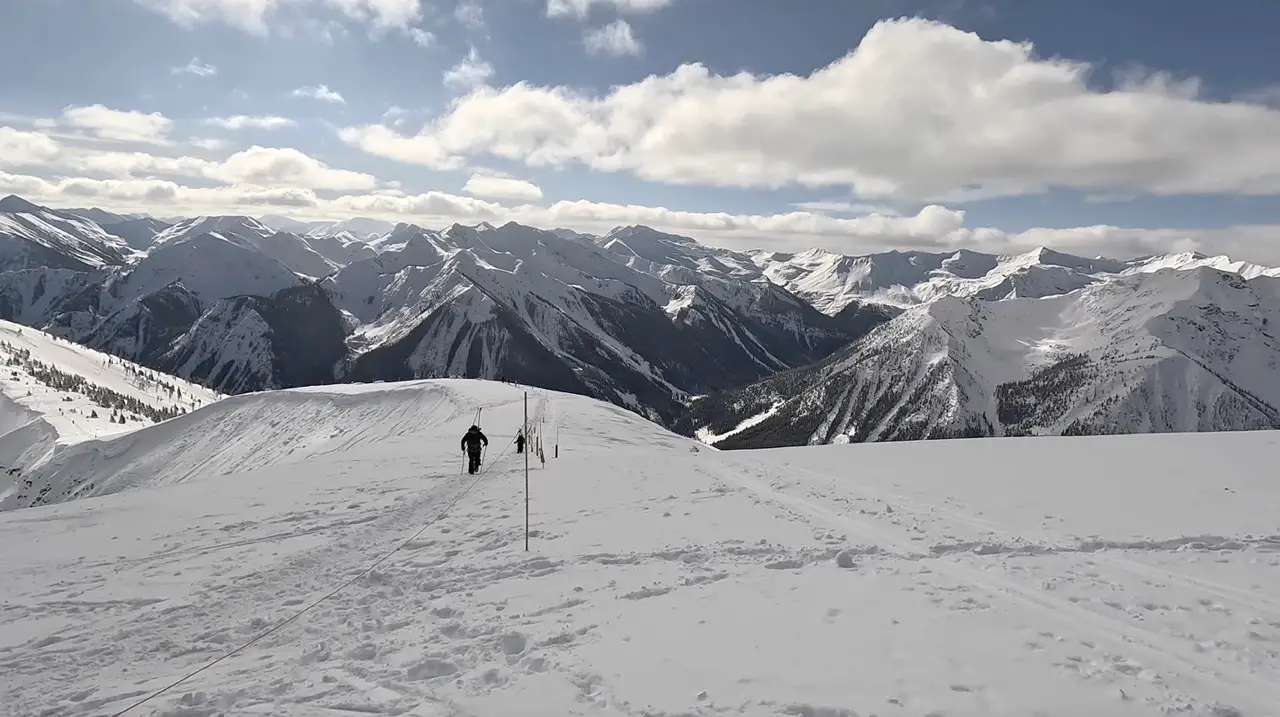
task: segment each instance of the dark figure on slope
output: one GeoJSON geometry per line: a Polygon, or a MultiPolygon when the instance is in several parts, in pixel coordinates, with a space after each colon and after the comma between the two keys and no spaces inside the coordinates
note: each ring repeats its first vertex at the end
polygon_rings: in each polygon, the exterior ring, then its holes
{"type": "Polygon", "coordinates": [[[516,450],[517,454],[523,453],[524,449],[525,439],[521,430],[517,435],[515,439],[516,450]]]}
{"type": "Polygon", "coordinates": [[[461,440],[461,446],[468,456],[468,473],[473,474],[477,473],[480,468],[482,449],[488,446],[488,440],[478,426],[472,425],[461,440]]]}

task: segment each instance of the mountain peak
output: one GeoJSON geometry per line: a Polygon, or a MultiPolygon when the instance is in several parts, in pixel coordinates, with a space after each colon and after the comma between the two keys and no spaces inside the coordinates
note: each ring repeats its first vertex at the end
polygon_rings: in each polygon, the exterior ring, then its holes
{"type": "Polygon", "coordinates": [[[656,241],[664,241],[685,244],[699,244],[696,240],[692,238],[660,231],[644,225],[630,225],[617,227],[604,236],[605,240],[613,239],[630,240],[638,239],[656,241]]]}
{"type": "Polygon", "coordinates": [[[24,199],[16,195],[10,195],[0,199],[0,212],[9,213],[37,213],[43,211],[43,208],[24,199]]]}

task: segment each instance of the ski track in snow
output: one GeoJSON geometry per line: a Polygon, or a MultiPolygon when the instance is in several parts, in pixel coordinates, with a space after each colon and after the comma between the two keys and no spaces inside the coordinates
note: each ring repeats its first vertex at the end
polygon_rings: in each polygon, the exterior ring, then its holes
{"type": "MultiPolygon", "coordinates": [[[[444,382],[456,406],[433,425],[378,441],[373,428],[349,449],[269,468],[0,515],[0,554],[7,575],[0,593],[0,703],[17,715],[107,716],[262,633],[366,568],[462,497],[456,506],[382,565],[280,631],[127,714],[173,717],[228,715],[796,715],[820,717],[1004,715],[1272,715],[1280,713],[1280,495],[1259,475],[1178,479],[1180,436],[975,441],[720,452],[662,431],[613,406],[562,394],[530,392],[530,422],[543,426],[546,467],[530,456],[533,542],[524,552],[523,460],[509,444],[524,414],[520,388],[476,382],[444,382]],[[1142,457],[1145,468],[1122,477],[1146,488],[1105,489],[1109,477],[1082,474],[1073,490],[1040,490],[1028,468],[1061,445],[1107,447],[1142,457]],[[470,491],[457,441],[479,405],[490,441],[486,473],[470,491]],[[1201,483],[1223,493],[1191,501],[1201,483]],[[976,471],[947,463],[974,463],[973,455],[989,457],[976,471]],[[551,457],[558,428],[561,457],[551,457]]],[[[1238,456],[1269,456],[1272,433],[1200,437],[1238,456]]]]}

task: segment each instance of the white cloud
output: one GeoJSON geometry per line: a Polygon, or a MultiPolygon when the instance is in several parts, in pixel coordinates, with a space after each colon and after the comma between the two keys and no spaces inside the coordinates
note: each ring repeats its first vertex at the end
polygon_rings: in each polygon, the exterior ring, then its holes
{"type": "Polygon", "coordinates": [[[472,46],[467,55],[454,66],[445,71],[442,78],[445,84],[471,88],[484,85],[494,74],[493,66],[479,57],[476,47],[472,46]]]}
{"type": "Polygon", "coordinates": [[[377,28],[407,28],[410,23],[421,19],[421,0],[324,0],[327,4],[336,7],[349,17],[366,22],[377,28]]]}
{"type": "Polygon", "coordinates": [[[581,20],[587,18],[593,6],[611,6],[618,14],[652,12],[669,6],[673,0],[547,0],[547,9],[546,13],[548,17],[557,17],[570,16],[581,20]]]}
{"type": "Polygon", "coordinates": [[[850,214],[878,214],[886,216],[897,216],[901,213],[890,207],[885,206],[836,200],[829,200],[825,201],[811,201],[795,203],[790,205],[798,209],[821,213],[850,214]]]}
{"type": "MultiPolygon", "coordinates": [[[[580,165],[669,183],[773,188],[791,185],[846,188],[862,200],[947,201],[1036,193],[1059,187],[1095,193],[1215,193],[1280,194],[1280,112],[1255,104],[1201,101],[1192,96],[1197,85],[1156,75],[1127,78],[1122,88],[1104,93],[1087,86],[1088,64],[1035,57],[1029,44],[987,40],[936,22],[914,19],[878,23],[852,53],[807,76],[718,76],[696,63],[594,96],[566,87],[539,87],[523,83],[500,89],[482,87],[455,102],[416,137],[398,140],[399,161],[439,163],[489,155],[537,166],[580,165]]],[[[358,128],[344,136],[361,139],[364,133],[358,128]]],[[[367,150],[378,151],[376,143],[360,143],[367,150]]]]}
{"type": "Polygon", "coordinates": [[[963,248],[996,253],[1024,252],[1041,245],[1088,256],[1099,254],[1119,258],[1166,252],[1197,251],[1280,265],[1280,247],[1274,240],[1280,233],[1280,226],[1244,226],[1210,230],[1147,229],[1095,226],[1007,233],[997,229],[960,227],[964,213],[930,205],[911,217],[874,216],[842,220],[806,212],[770,215],[682,212],[664,208],[588,202],[559,202],[547,207],[527,205],[512,207],[481,199],[434,192],[411,195],[386,189],[326,198],[307,188],[240,185],[199,188],[159,179],[48,179],[0,171],[0,194],[15,193],[33,201],[54,206],[83,206],[90,204],[117,211],[143,211],[163,215],[285,213],[304,219],[336,220],[359,216],[411,222],[434,228],[463,223],[515,221],[544,228],[561,227],[599,233],[620,225],[645,224],[664,230],[693,236],[706,243],[742,250],[752,248],[795,251],[814,246],[851,254],[897,249],[953,251],[963,248]]]}
{"type": "Polygon", "coordinates": [[[414,137],[404,137],[385,125],[377,124],[340,130],[339,135],[343,141],[357,147],[370,154],[386,157],[393,157],[405,162],[427,166],[439,170],[456,170],[465,165],[461,159],[449,153],[437,144],[414,137]]]}
{"type": "Polygon", "coordinates": [[[589,54],[605,54],[617,57],[626,56],[637,56],[643,53],[643,46],[634,36],[630,24],[624,20],[619,19],[603,27],[589,31],[584,36],[584,44],[589,54]]]}
{"type": "Polygon", "coordinates": [[[92,163],[76,156],[74,165],[82,172],[93,171],[91,165],[117,170],[121,176],[100,178],[78,176],[51,178],[0,171],[0,194],[14,193],[51,206],[97,206],[114,211],[142,211],[165,215],[285,213],[305,219],[342,219],[361,216],[418,223],[432,228],[461,223],[516,221],[537,227],[561,227],[599,233],[619,225],[646,224],[662,230],[689,235],[707,243],[741,249],[758,247],[791,252],[814,246],[851,254],[896,249],[952,251],[962,248],[999,253],[1023,252],[1041,245],[1086,256],[1101,255],[1123,258],[1145,254],[1193,250],[1229,254],[1235,258],[1280,265],[1280,226],[1247,226],[1210,230],[1146,229],[1094,226],[1009,233],[990,228],[963,226],[965,212],[929,205],[913,216],[872,215],[839,219],[806,210],[769,215],[690,212],[654,207],[567,200],[543,207],[527,203],[512,207],[485,199],[434,192],[407,194],[393,188],[354,187],[372,184],[374,178],[360,179],[291,150],[273,150],[256,147],[219,162],[121,153],[100,153],[92,163]],[[162,170],[228,182],[214,187],[195,187],[147,173],[160,174],[162,170]],[[322,185],[353,187],[337,197],[322,196],[322,185]]]}
{"type": "Polygon", "coordinates": [[[228,143],[224,140],[216,138],[194,138],[186,140],[186,143],[191,145],[196,148],[212,151],[216,151],[225,148],[228,143]]]}
{"type": "Polygon", "coordinates": [[[69,107],[64,110],[61,117],[61,123],[86,132],[93,136],[107,140],[163,143],[173,126],[173,121],[159,113],[145,113],[137,111],[118,111],[98,104],[84,107],[69,107]]]}
{"type": "Polygon", "coordinates": [[[0,168],[9,168],[44,164],[57,155],[60,149],[58,142],[42,133],[21,131],[8,127],[0,126],[0,168]]]}
{"type": "Polygon", "coordinates": [[[409,36],[412,42],[420,47],[427,48],[435,44],[435,35],[429,31],[416,27],[412,27],[407,30],[409,36]]]}
{"type": "Polygon", "coordinates": [[[7,127],[0,127],[0,167],[44,167],[57,174],[79,176],[87,180],[136,181],[166,180],[173,177],[198,179],[229,185],[241,185],[257,188],[288,188],[347,191],[363,191],[377,189],[381,184],[373,175],[330,167],[323,162],[293,148],[268,148],[255,145],[217,161],[189,156],[166,156],[137,151],[130,152],[61,145],[43,133],[17,131],[7,127]]]}
{"type": "Polygon", "coordinates": [[[311,189],[359,190],[374,189],[379,182],[371,175],[352,171],[332,168],[320,161],[292,148],[267,148],[255,146],[231,156],[207,172],[206,176],[231,184],[247,184],[265,187],[284,186],[311,189]]]}
{"type": "Polygon", "coordinates": [[[474,196],[498,199],[507,199],[528,202],[535,202],[543,199],[543,193],[540,187],[533,183],[527,181],[489,173],[473,173],[464,186],[463,191],[474,196]]]}
{"type": "Polygon", "coordinates": [[[201,77],[208,77],[216,75],[218,71],[217,67],[211,64],[203,63],[197,58],[192,58],[185,66],[172,68],[172,74],[189,74],[201,77]]]}
{"type": "Polygon", "coordinates": [[[292,92],[293,96],[313,99],[326,102],[341,104],[345,104],[346,100],[339,93],[328,88],[327,85],[322,84],[317,86],[300,87],[292,92]]]}
{"type": "Polygon", "coordinates": [[[275,116],[255,116],[235,115],[226,117],[215,117],[204,120],[205,124],[229,130],[236,130],[248,128],[271,130],[295,127],[297,123],[291,119],[275,116]]]}
{"type": "Polygon", "coordinates": [[[407,28],[409,24],[421,18],[420,0],[135,0],[138,4],[162,14],[181,27],[189,28],[199,24],[213,23],[224,24],[258,35],[269,35],[271,25],[282,11],[289,9],[302,12],[314,9],[324,9],[340,12],[348,18],[369,24],[376,29],[407,28]]]}

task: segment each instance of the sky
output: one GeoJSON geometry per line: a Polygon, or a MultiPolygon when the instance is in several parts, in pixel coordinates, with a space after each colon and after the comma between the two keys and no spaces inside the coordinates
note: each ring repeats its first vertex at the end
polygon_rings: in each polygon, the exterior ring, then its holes
{"type": "Polygon", "coordinates": [[[25,0],[0,4],[0,102],[0,191],[53,207],[95,207],[164,217],[203,214],[275,215],[318,220],[369,217],[432,227],[506,221],[600,233],[621,225],[644,224],[729,248],[797,251],[816,246],[849,254],[895,249],[1019,252],[1038,246],[1117,258],[1190,249],[1280,265],[1280,55],[1272,51],[1280,4],[1270,0],[1206,4],[1197,0],[1078,0],[1068,3],[986,0],[25,0]]]}

